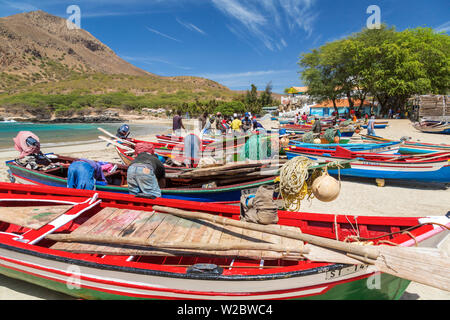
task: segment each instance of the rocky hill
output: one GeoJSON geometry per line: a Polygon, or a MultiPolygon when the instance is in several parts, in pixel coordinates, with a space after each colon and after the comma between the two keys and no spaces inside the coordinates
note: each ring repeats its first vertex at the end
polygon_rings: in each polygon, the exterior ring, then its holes
{"type": "MultiPolygon", "coordinates": [[[[96,94],[114,91],[114,86],[105,85],[105,79],[111,80],[118,78],[122,81],[132,80],[134,87],[138,82],[145,83],[144,88],[134,88],[141,93],[155,93],[160,92],[171,93],[181,90],[204,92],[209,89],[225,91],[231,90],[211,80],[193,77],[162,77],[143,70],[129,63],[118,56],[107,46],[83,29],[69,29],[65,19],[51,15],[42,11],[34,11],[0,18],[0,91],[17,92],[39,89],[39,87],[30,89],[30,85],[40,84],[47,89],[54,87],[54,83],[89,78],[101,79],[104,83],[95,83],[96,94]]],[[[64,94],[71,90],[70,84],[58,86],[64,89],[64,94]]]]}

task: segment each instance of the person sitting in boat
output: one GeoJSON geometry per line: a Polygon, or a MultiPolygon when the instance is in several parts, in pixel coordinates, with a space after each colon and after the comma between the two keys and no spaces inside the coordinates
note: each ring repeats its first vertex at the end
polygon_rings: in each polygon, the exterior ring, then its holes
{"type": "Polygon", "coordinates": [[[107,182],[103,172],[101,164],[95,161],[86,159],[80,159],[72,163],[68,168],[67,187],[70,188],[86,190],[95,190],[96,184],[105,185],[107,184],[107,182]]]}
{"type": "Polygon", "coordinates": [[[39,139],[36,135],[29,131],[21,131],[13,140],[15,144],[15,149],[20,152],[19,158],[16,159],[16,163],[25,167],[29,166],[28,167],[32,169],[37,169],[51,165],[51,160],[41,152],[40,148],[40,144],[39,139]]]}
{"type": "Polygon", "coordinates": [[[161,197],[161,188],[165,187],[165,167],[156,155],[155,157],[153,144],[143,143],[138,143],[135,148],[137,156],[133,162],[132,162],[127,171],[127,180],[129,193],[133,195],[138,195],[153,199],[156,198],[161,197]]]}
{"type": "Polygon", "coordinates": [[[15,149],[20,152],[19,159],[34,154],[38,154],[40,151],[40,145],[39,138],[33,133],[29,131],[20,131],[17,136],[13,139],[15,145],[15,149]]]}
{"type": "Polygon", "coordinates": [[[128,125],[124,124],[117,130],[116,137],[120,138],[121,139],[127,139],[130,134],[130,127],[128,125]]]}

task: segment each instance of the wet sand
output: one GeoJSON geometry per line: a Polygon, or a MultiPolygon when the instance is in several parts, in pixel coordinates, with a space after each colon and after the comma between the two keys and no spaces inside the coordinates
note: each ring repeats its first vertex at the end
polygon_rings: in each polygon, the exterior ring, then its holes
{"type": "MultiPolygon", "coordinates": [[[[450,209],[450,189],[445,189],[441,186],[431,186],[423,184],[386,181],[385,187],[379,188],[373,179],[356,179],[342,178],[342,186],[340,195],[336,200],[330,203],[325,203],[315,200],[302,202],[300,211],[322,213],[343,214],[364,216],[368,215],[385,216],[436,216],[445,215],[450,209]]],[[[0,276],[0,300],[49,300],[72,299],[67,296],[16,280],[0,276]]],[[[414,141],[450,144],[450,135],[444,135],[424,134],[414,129],[409,120],[390,120],[390,125],[387,129],[376,130],[376,134],[390,139],[399,139],[404,136],[412,137],[414,141]]],[[[83,157],[101,161],[120,162],[113,146],[107,147],[105,142],[82,145],[60,147],[42,151],[77,157],[83,157]]],[[[441,290],[415,283],[411,283],[402,298],[406,300],[450,300],[450,292],[441,290]]],[[[5,152],[0,155],[0,181],[7,181],[5,161],[13,159],[17,156],[17,152],[5,152]]],[[[450,254],[450,236],[441,248],[450,254]]],[[[137,138],[156,141],[154,136],[138,137],[137,138]]],[[[264,123],[267,128],[273,123],[264,123]]]]}

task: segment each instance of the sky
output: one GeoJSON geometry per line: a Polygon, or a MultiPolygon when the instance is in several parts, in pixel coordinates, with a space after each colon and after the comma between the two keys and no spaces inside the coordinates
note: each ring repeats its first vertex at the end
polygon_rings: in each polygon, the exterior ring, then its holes
{"type": "Polygon", "coordinates": [[[0,17],[39,9],[70,20],[73,11],[66,12],[69,6],[76,5],[80,10],[80,26],[108,46],[122,58],[146,71],[163,76],[200,76],[216,81],[234,90],[248,90],[253,83],[262,91],[271,82],[274,92],[282,93],[285,88],[302,85],[298,63],[300,55],[331,41],[340,39],[362,30],[372,18],[375,12],[367,9],[374,4],[379,8],[381,22],[401,30],[418,27],[430,27],[439,32],[450,32],[450,1],[445,0],[243,0],[43,0],[0,0],[0,17]]]}

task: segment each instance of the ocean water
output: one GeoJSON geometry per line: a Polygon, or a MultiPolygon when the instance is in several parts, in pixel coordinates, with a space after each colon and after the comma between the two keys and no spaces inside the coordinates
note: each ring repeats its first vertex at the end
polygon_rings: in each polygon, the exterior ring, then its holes
{"type": "MultiPolygon", "coordinates": [[[[115,135],[122,123],[69,124],[40,124],[17,122],[0,122],[0,152],[14,150],[14,145],[13,138],[16,137],[19,131],[30,131],[38,136],[42,147],[49,148],[47,147],[70,145],[101,141],[98,137],[99,135],[107,136],[96,128],[100,127],[115,135]]],[[[159,133],[163,133],[172,128],[162,124],[130,124],[131,132],[131,137],[154,134],[159,133]]]]}

